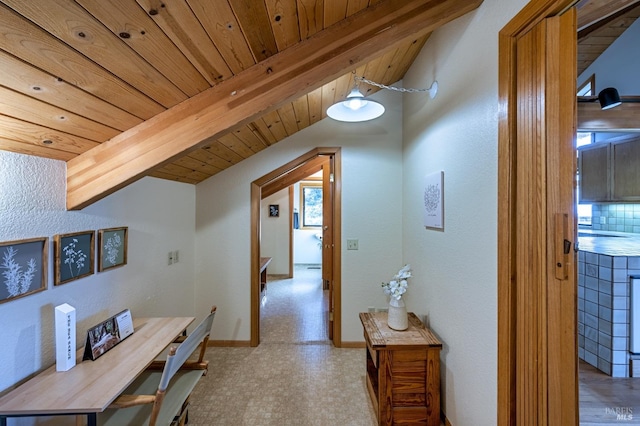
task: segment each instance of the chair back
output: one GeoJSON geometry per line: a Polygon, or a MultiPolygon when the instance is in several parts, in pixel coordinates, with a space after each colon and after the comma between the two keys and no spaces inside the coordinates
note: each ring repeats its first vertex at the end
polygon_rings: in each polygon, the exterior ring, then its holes
{"type": "MultiPolygon", "coordinates": [[[[215,305],[211,312],[185,340],[178,347],[172,347],[166,361],[166,364],[158,388],[159,391],[165,391],[168,386],[171,379],[174,375],[187,360],[193,354],[200,344],[206,346],[208,342],[209,337],[216,311],[215,305]]],[[[202,349],[201,354],[205,353],[202,349]]],[[[202,362],[202,358],[198,361],[202,362]]]]}

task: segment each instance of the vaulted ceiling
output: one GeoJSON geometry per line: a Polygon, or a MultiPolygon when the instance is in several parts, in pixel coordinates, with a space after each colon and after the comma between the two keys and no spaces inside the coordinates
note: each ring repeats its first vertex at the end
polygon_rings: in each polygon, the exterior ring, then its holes
{"type": "MultiPolygon", "coordinates": [[[[196,184],[326,117],[327,106],[345,97],[354,84],[354,73],[385,85],[401,80],[433,30],[481,5],[480,0],[0,0],[0,149],[67,161],[67,208],[81,208],[142,177],[151,176],[196,184]]],[[[577,5],[586,41],[603,32],[626,27],[638,16],[629,8],[639,0],[584,0],[577,5]]],[[[361,84],[360,89],[368,95],[376,91],[376,87],[361,84]]],[[[597,43],[611,43],[617,35],[607,35],[597,43]]]]}

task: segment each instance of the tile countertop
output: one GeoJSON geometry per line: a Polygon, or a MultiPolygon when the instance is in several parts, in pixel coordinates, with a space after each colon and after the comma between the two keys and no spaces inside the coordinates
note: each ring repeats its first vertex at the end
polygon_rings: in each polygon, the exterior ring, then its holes
{"type": "Polygon", "coordinates": [[[640,256],[640,234],[605,231],[596,231],[579,229],[578,236],[580,251],[590,252],[612,256],[640,256]]]}

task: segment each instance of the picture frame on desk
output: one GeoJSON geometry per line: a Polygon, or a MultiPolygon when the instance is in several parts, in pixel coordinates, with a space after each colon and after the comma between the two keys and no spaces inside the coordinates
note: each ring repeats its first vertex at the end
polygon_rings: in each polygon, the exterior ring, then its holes
{"type": "Polygon", "coordinates": [[[59,234],[54,236],[54,252],[55,262],[54,266],[55,278],[54,285],[60,285],[94,274],[95,232],[92,230],[65,234],[59,234]]]}
{"type": "Polygon", "coordinates": [[[128,227],[118,227],[114,228],[102,229],[98,230],[98,270],[99,272],[123,266],[127,264],[128,246],[128,227]]]}
{"type": "Polygon", "coordinates": [[[126,309],[115,315],[90,328],[87,332],[83,360],[95,360],[110,350],[134,332],[133,323],[130,311],[126,309]]]}
{"type": "Polygon", "coordinates": [[[44,237],[4,242],[0,243],[0,297],[0,304],[46,290],[47,285],[48,255],[48,237],[44,237]]]}

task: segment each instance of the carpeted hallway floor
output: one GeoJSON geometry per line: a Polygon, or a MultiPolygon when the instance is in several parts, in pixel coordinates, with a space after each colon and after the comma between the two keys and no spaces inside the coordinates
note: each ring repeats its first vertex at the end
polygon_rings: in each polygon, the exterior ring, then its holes
{"type": "Polygon", "coordinates": [[[365,353],[363,349],[336,349],[327,338],[325,318],[326,298],[322,289],[320,270],[301,265],[295,268],[294,279],[269,281],[261,310],[261,344],[255,348],[209,348],[207,354],[210,363],[208,375],[201,380],[193,394],[188,423],[193,426],[276,425],[280,426],[335,425],[369,426],[377,424],[365,383],[365,353]]]}

